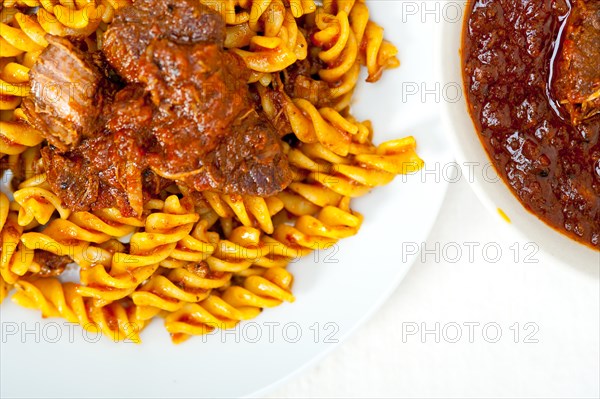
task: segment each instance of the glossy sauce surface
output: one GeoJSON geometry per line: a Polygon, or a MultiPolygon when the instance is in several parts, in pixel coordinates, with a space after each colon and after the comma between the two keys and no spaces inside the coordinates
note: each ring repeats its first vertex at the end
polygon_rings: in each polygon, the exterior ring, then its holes
{"type": "MultiPolygon", "coordinates": [[[[581,121],[573,122],[565,105],[553,95],[553,80],[557,75],[556,62],[563,55],[562,40],[568,25],[573,6],[578,4],[562,0],[478,0],[470,3],[463,36],[463,48],[464,83],[471,116],[485,148],[499,173],[522,203],[546,223],[585,244],[600,249],[600,114],[595,114],[581,121]]],[[[579,5],[597,7],[598,0],[579,0],[579,5]]],[[[583,62],[600,62],[592,56],[583,62]]],[[[592,64],[590,70],[597,70],[598,64],[592,64]]],[[[589,51],[600,51],[592,47],[589,51]]]]}

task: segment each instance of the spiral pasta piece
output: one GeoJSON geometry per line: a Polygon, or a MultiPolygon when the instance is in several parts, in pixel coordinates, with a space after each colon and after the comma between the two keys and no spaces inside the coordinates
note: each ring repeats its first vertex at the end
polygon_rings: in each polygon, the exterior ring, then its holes
{"type": "Polygon", "coordinates": [[[213,255],[209,257],[206,261],[212,271],[226,273],[238,273],[242,272],[250,267],[255,259],[259,258],[261,254],[261,249],[259,247],[261,236],[261,231],[254,228],[242,226],[234,229],[227,239],[223,239],[219,242],[213,255]]]}
{"type": "MultiPolygon", "coordinates": [[[[198,222],[190,233],[190,234],[178,241],[176,246],[170,255],[168,259],[180,262],[192,262],[199,263],[205,260],[214,253],[215,250],[220,238],[218,233],[208,231],[209,223],[208,221],[203,219],[198,222]]],[[[171,266],[166,266],[171,268],[171,266]]]]}
{"type": "Polygon", "coordinates": [[[10,202],[8,198],[4,193],[0,192],[0,231],[2,231],[8,217],[9,211],[10,202]]]}
{"type": "Polygon", "coordinates": [[[135,310],[133,306],[125,307],[121,304],[114,303],[104,307],[95,307],[77,292],[77,285],[73,283],[67,283],[61,284],[56,278],[50,278],[31,281],[19,281],[16,285],[17,291],[11,300],[24,307],[41,310],[43,317],[60,317],[72,323],[76,323],[86,330],[94,332],[100,332],[115,341],[129,340],[140,344],[139,332],[145,327],[145,322],[135,318],[135,310]]]}
{"type": "Polygon", "coordinates": [[[341,239],[352,236],[358,233],[363,219],[359,213],[351,211],[349,207],[350,198],[345,197],[335,206],[325,206],[318,213],[316,217],[309,214],[305,214],[298,217],[293,225],[287,224],[279,224],[273,235],[263,237],[262,244],[265,249],[263,256],[255,261],[254,265],[263,268],[271,268],[285,266],[291,261],[301,258],[313,251],[329,249],[341,239]]]}
{"type": "Polygon", "coordinates": [[[67,219],[71,213],[68,209],[62,206],[62,203],[58,196],[51,191],[49,186],[46,181],[46,176],[44,174],[34,177],[22,183],[17,191],[13,194],[15,201],[20,206],[18,221],[20,226],[26,226],[35,221],[42,225],[46,225],[56,210],[62,219],[67,219]]]}
{"type": "MultiPolygon", "coordinates": [[[[43,140],[42,135],[35,129],[29,126],[23,118],[21,114],[14,111],[21,105],[21,99],[29,94],[29,68],[23,64],[19,63],[13,58],[0,58],[0,111],[5,111],[9,113],[4,118],[0,118],[0,157],[7,155],[19,155],[31,147],[39,145],[43,140]]],[[[0,51],[0,57],[4,57],[7,53],[0,51]]],[[[4,29],[2,29],[2,34],[4,37],[4,29]]],[[[0,41],[0,48],[2,44],[0,41]]]]}
{"type": "Polygon", "coordinates": [[[144,231],[136,232],[131,236],[128,253],[116,252],[105,262],[98,262],[87,268],[82,268],[80,275],[82,286],[78,287],[78,292],[83,296],[95,298],[98,304],[106,304],[123,298],[131,294],[140,284],[151,276],[158,268],[160,263],[168,258],[176,248],[177,243],[188,236],[199,217],[193,210],[193,204],[189,201],[184,200],[180,201],[177,196],[170,196],[164,201],[153,201],[160,204],[161,212],[152,213],[145,218],[144,231]]]}
{"type": "MultiPolygon", "coordinates": [[[[9,8],[17,6],[22,7],[37,8],[34,19],[30,21],[28,26],[24,29],[23,24],[19,23],[22,29],[27,33],[35,29],[39,34],[40,28],[45,32],[57,36],[86,37],[93,33],[101,23],[108,23],[112,22],[115,12],[119,9],[131,4],[131,0],[106,0],[74,1],[53,1],[34,0],[30,1],[4,1],[4,7],[9,8]]],[[[30,38],[35,39],[28,35],[30,38]]]]}
{"type": "Polygon", "coordinates": [[[316,137],[318,142],[328,148],[336,154],[343,156],[347,155],[350,149],[351,138],[349,132],[345,132],[340,129],[336,129],[333,124],[329,123],[325,118],[333,115],[335,111],[329,112],[329,108],[318,110],[313,104],[306,100],[302,99],[297,99],[293,102],[302,112],[306,117],[300,117],[292,123],[292,128],[294,132],[303,130],[307,130],[316,137]]]}
{"type": "Polygon", "coordinates": [[[384,40],[383,29],[369,18],[369,11],[365,0],[348,1],[342,0],[328,0],[324,2],[324,10],[332,15],[337,9],[344,11],[348,17],[351,28],[359,48],[358,57],[359,62],[367,67],[368,75],[367,82],[374,82],[380,79],[384,70],[398,67],[400,64],[397,58],[397,49],[389,42],[384,40]]]}
{"type": "Polygon", "coordinates": [[[271,78],[266,74],[283,70],[298,60],[306,59],[308,46],[306,39],[297,25],[296,19],[305,14],[313,12],[315,7],[313,2],[305,1],[295,1],[286,6],[282,0],[261,0],[259,1],[225,1],[220,4],[208,1],[203,3],[220,12],[228,25],[225,45],[242,57],[246,64],[255,74],[251,81],[257,81],[262,79],[265,84],[271,78]],[[245,46],[249,46],[249,50],[240,49],[245,46]],[[236,14],[236,9],[242,10],[236,14]]]}
{"type": "Polygon", "coordinates": [[[32,128],[21,121],[0,121],[0,153],[7,155],[17,155],[27,150],[27,148],[36,146],[42,142],[43,138],[37,130],[32,128]]]}
{"type": "Polygon", "coordinates": [[[205,201],[220,218],[230,218],[234,217],[247,227],[256,227],[268,234],[272,233],[274,228],[272,218],[276,214],[284,207],[281,201],[275,197],[264,198],[255,196],[245,196],[220,194],[212,192],[203,192],[202,194],[205,201]]]}
{"type": "Polygon", "coordinates": [[[4,282],[11,285],[15,283],[29,271],[37,271],[34,262],[34,251],[29,249],[20,242],[24,229],[17,221],[17,216],[14,212],[10,212],[7,217],[0,232],[0,275],[4,282]]]}
{"type": "Polygon", "coordinates": [[[407,137],[402,139],[392,140],[375,147],[353,143],[349,148],[350,157],[340,157],[320,144],[305,144],[299,149],[292,150],[293,154],[289,159],[292,164],[308,171],[308,182],[314,182],[340,195],[354,198],[364,195],[373,188],[389,184],[396,175],[416,172],[423,167],[424,163],[416,153],[416,142],[414,137],[407,137]]]}
{"type": "Polygon", "coordinates": [[[340,11],[335,17],[326,13],[318,13],[316,19],[316,25],[320,30],[313,35],[313,40],[321,47],[326,48],[319,53],[319,58],[329,66],[318,72],[322,80],[329,82],[335,82],[341,79],[353,66],[357,62],[358,48],[358,43],[356,37],[351,29],[348,14],[344,11],[340,11]]]}
{"type": "Polygon", "coordinates": [[[399,67],[399,60],[396,58],[397,50],[392,44],[383,39],[383,29],[379,26],[371,21],[369,21],[366,28],[364,37],[365,49],[364,61],[367,67],[369,74],[367,82],[375,82],[379,80],[384,70],[399,67]]]}
{"type": "Polygon", "coordinates": [[[206,262],[200,263],[191,263],[171,269],[165,269],[164,274],[155,273],[144,285],[131,294],[131,298],[136,305],[146,307],[145,311],[149,311],[148,307],[171,312],[177,311],[187,303],[197,303],[207,298],[213,289],[217,289],[228,285],[232,275],[228,273],[211,271],[206,262]]]}
{"type": "Polygon", "coordinates": [[[212,332],[215,328],[226,329],[233,328],[239,321],[252,319],[258,315],[263,308],[279,306],[283,302],[293,302],[294,298],[290,291],[293,280],[292,274],[281,268],[273,268],[268,270],[261,276],[251,276],[244,279],[243,286],[234,286],[227,288],[221,296],[215,295],[210,296],[199,304],[187,304],[181,309],[168,315],[165,319],[165,327],[171,334],[173,341],[177,343],[184,341],[191,335],[202,335],[212,332]]]}
{"type": "Polygon", "coordinates": [[[123,218],[116,209],[105,209],[94,213],[86,212],[69,213],[69,218],[57,218],[53,220],[40,232],[31,231],[22,235],[21,240],[26,247],[33,250],[43,250],[58,256],[68,256],[83,269],[88,269],[96,265],[102,265],[109,266],[114,257],[115,248],[110,248],[111,239],[123,237],[134,232],[137,227],[144,226],[142,222],[132,218],[123,218]]]}
{"type": "Polygon", "coordinates": [[[0,172],[12,171],[12,198],[0,193],[0,301],[15,287],[14,302],[41,311],[44,317],[60,317],[116,340],[128,339],[139,343],[139,333],[152,318],[162,316],[174,342],[180,342],[192,335],[207,334],[218,328],[232,328],[242,321],[254,318],[264,309],[295,301],[291,291],[293,276],[285,269],[289,263],[316,250],[326,249],[359,231],[364,218],[350,209],[350,200],[391,181],[396,175],[415,171],[424,164],[415,152],[415,140],[411,137],[374,146],[371,123],[357,121],[350,113],[351,99],[359,79],[361,66],[366,66],[369,83],[378,80],[384,70],[398,66],[395,47],[383,39],[383,29],[370,20],[365,0],[324,0],[320,6],[313,0],[198,0],[222,15],[226,24],[225,49],[239,55],[251,71],[248,83],[259,96],[263,112],[285,137],[282,146],[290,164],[293,181],[284,191],[268,198],[224,194],[210,191],[195,192],[181,183],[171,185],[159,193],[129,198],[140,218],[129,218],[112,208],[83,212],[69,211],[47,182],[40,150],[46,146],[42,133],[32,128],[20,103],[30,92],[29,72],[48,43],[47,34],[80,40],[91,53],[103,48],[103,35],[119,9],[131,4],[133,0],[4,0],[0,12],[0,172]],[[79,267],[79,283],[61,283],[60,277],[70,259],[79,267]]]}

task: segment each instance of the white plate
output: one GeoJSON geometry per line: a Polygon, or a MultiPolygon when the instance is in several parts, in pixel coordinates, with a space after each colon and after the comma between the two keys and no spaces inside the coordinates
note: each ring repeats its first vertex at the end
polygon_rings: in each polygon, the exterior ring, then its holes
{"type": "MultiPolygon", "coordinates": [[[[39,312],[20,308],[7,299],[1,307],[0,318],[2,333],[0,345],[0,397],[233,397],[255,395],[268,389],[326,353],[376,310],[404,277],[416,255],[402,253],[403,242],[411,242],[410,249],[425,241],[443,201],[447,185],[443,180],[417,174],[407,177],[400,177],[390,186],[377,190],[354,203],[354,207],[365,215],[365,223],[359,235],[341,242],[335,255],[330,251],[320,254],[320,259],[308,258],[293,264],[295,303],[266,311],[256,320],[243,324],[233,332],[195,338],[175,347],[158,319],[142,334],[143,344],[115,343],[104,338],[96,342],[93,334],[86,338],[80,327],[69,328],[59,319],[40,320],[39,312]],[[262,338],[253,343],[258,330],[262,338]],[[303,335],[294,343],[298,330],[303,335]]],[[[402,6],[388,1],[371,1],[370,5],[374,19],[385,27],[387,37],[399,47],[402,68],[388,72],[377,85],[361,85],[354,108],[357,117],[373,119],[377,142],[412,134],[418,138],[418,152],[430,166],[449,164],[452,160],[438,118],[438,103],[433,97],[429,103],[421,101],[420,95],[403,96],[409,86],[433,85],[433,31],[416,17],[402,24],[402,6]]]]}
{"type": "MultiPolygon", "coordinates": [[[[536,244],[539,248],[560,261],[582,268],[596,268],[600,263],[600,253],[571,239],[548,226],[532,213],[525,209],[497,173],[479,139],[467,109],[464,95],[444,101],[442,119],[454,147],[457,160],[463,170],[463,175],[473,177],[470,181],[474,190],[480,199],[491,212],[500,217],[499,208],[510,218],[516,235],[523,237],[524,241],[536,244]]],[[[461,42],[464,13],[462,18],[445,18],[440,25],[436,64],[437,73],[444,86],[456,86],[463,87],[462,66],[459,52],[461,42]]],[[[465,2],[455,2],[465,9],[465,2]]]]}

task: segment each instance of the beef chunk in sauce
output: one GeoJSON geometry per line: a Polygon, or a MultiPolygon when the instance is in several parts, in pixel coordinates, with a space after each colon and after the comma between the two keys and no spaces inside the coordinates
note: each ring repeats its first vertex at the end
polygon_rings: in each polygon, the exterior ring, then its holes
{"type": "MultiPolygon", "coordinates": [[[[149,167],[159,175],[169,179],[183,181],[196,190],[212,189],[225,192],[267,196],[279,192],[289,184],[291,176],[276,130],[264,114],[254,111],[257,105],[252,99],[247,84],[249,73],[243,62],[237,55],[223,51],[225,27],[220,15],[194,1],[150,1],[138,1],[132,9],[117,16],[107,33],[105,52],[110,63],[127,81],[140,83],[144,87],[154,109],[152,117],[144,126],[137,124],[133,130],[146,129],[153,138],[145,148],[149,167]],[[231,147],[235,142],[242,147],[231,147]]],[[[112,131],[122,130],[120,125],[113,124],[112,131]]]]}
{"type": "Polygon", "coordinates": [[[47,167],[47,179],[54,192],[58,193],[64,204],[70,209],[76,211],[94,210],[111,207],[118,208],[124,216],[141,216],[143,209],[143,201],[145,189],[142,178],[143,170],[140,164],[136,163],[133,152],[137,149],[128,139],[114,135],[100,135],[95,138],[86,140],[77,148],[66,153],[62,153],[51,147],[47,147],[42,150],[42,157],[47,167]]]}
{"type": "Polygon", "coordinates": [[[78,48],[66,39],[48,36],[49,44],[30,71],[31,87],[31,96],[23,101],[23,107],[30,121],[45,137],[53,145],[63,150],[78,145],[84,137],[90,137],[100,128],[103,105],[110,97],[115,88],[103,73],[102,59],[78,48]]]}
{"type": "MultiPolygon", "coordinates": [[[[229,193],[269,196],[282,190],[291,182],[291,172],[276,129],[262,112],[256,111],[258,104],[249,91],[247,83],[249,72],[240,57],[223,50],[225,26],[220,16],[196,1],[139,1],[119,13],[106,33],[104,53],[109,63],[128,84],[94,111],[102,114],[89,119],[102,121],[99,130],[89,122],[89,135],[77,146],[46,147],[44,154],[50,184],[69,208],[80,210],[116,206],[126,215],[141,215],[141,195],[159,190],[164,180],[176,181],[198,191],[209,189],[229,193]]],[[[77,54],[83,63],[87,55],[77,54]]]]}
{"type": "MultiPolygon", "coordinates": [[[[255,106],[249,100],[246,81],[248,74],[242,60],[234,54],[222,52],[216,44],[197,44],[183,47],[161,38],[147,51],[148,57],[138,63],[143,66],[142,78],[146,83],[145,87],[154,108],[153,118],[147,125],[156,140],[157,146],[149,150],[149,161],[153,169],[168,178],[197,174],[204,164],[204,157],[216,148],[220,141],[225,140],[227,136],[234,134],[233,128],[234,122],[255,106]]],[[[218,188],[217,181],[213,188],[218,188]]]]}
{"type": "Polygon", "coordinates": [[[126,8],[117,14],[110,28],[105,34],[103,51],[109,61],[119,74],[129,82],[138,82],[141,70],[139,61],[154,40],[165,39],[177,44],[192,44],[200,42],[222,44],[225,37],[225,23],[219,15],[203,5],[198,1],[182,0],[137,0],[133,7],[126,8]]]}
{"type": "Polygon", "coordinates": [[[573,123],[578,124],[582,121],[600,113],[600,1],[594,0],[573,0],[571,12],[567,20],[563,39],[556,63],[556,76],[553,83],[555,95],[568,112],[573,123]]]}
{"type": "Polygon", "coordinates": [[[92,174],[95,172],[90,166],[89,160],[85,159],[82,154],[63,154],[51,147],[47,147],[42,150],[43,161],[47,167],[47,179],[54,192],[58,193],[63,203],[70,209],[76,211],[88,210],[97,199],[99,186],[99,179],[92,174]]]}

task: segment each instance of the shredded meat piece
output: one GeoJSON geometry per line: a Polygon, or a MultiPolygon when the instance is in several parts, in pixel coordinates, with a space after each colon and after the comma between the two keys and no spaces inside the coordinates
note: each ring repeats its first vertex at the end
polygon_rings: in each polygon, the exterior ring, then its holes
{"type": "Polygon", "coordinates": [[[104,104],[109,101],[116,88],[103,72],[108,68],[99,54],[94,55],[83,51],[68,40],[48,35],[47,39],[50,44],[42,54],[30,71],[31,88],[32,95],[23,101],[23,107],[30,121],[45,137],[53,145],[63,150],[79,144],[83,138],[92,136],[101,127],[102,121],[101,117],[104,104]]]}
{"type": "Polygon", "coordinates": [[[566,109],[569,114],[573,124],[578,124],[582,121],[600,113],[600,2],[596,0],[573,0],[571,12],[567,20],[564,36],[556,63],[556,76],[553,83],[555,94],[559,101],[566,109]]]}
{"type": "Polygon", "coordinates": [[[89,160],[85,159],[82,155],[73,153],[62,154],[50,147],[42,148],[42,155],[44,163],[48,165],[47,172],[47,179],[54,192],[59,193],[61,199],[64,205],[74,211],[81,211],[88,210],[97,199],[99,186],[99,179],[93,176],[93,170],[89,164],[89,160]]]}
{"type": "MultiPolygon", "coordinates": [[[[75,210],[97,209],[108,206],[118,207],[125,216],[142,215],[142,198],[153,195],[172,180],[199,191],[208,189],[228,193],[270,196],[284,189],[291,182],[291,172],[280,142],[280,134],[261,110],[248,88],[249,71],[240,57],[223,49],[225,25],[220,15],[196,1],[139,0],[118,14],[106,33],[103,51],[109,64],[127,84],[117,94],[96,90],[93,95],[100,103],[74,126],[69,119],[65,124],[71,134],[61,136],[42,152],[48,172],[48,181],[68,207],[75,210]]],[[[59,42],[41,55],[39,64],[50,64],[58,52],[72,63],[86,65],[89,79],[99,88],[105,79],[87,54],[59,42]]],[[[77,104],[68,103],[66,114],[77,114],[77,110],[91,98],[75,97],[77,104]]],[[[47,80],[64,73],[61,66],[54,64],[56,70],[43,75],[47,80]]],[[[53,104],[43,103],[54,116],[57,112],[53,104]]],[[[33,86],[39,83],[36,75],[32,75],[33,86]]]]}
{"type": "Polygon", "coordinates": [[[95,138],[86,140],[77,149],[65,153],[61,153],[49,147],[42,149],[42,156],[45,164],[50,165],[47,172],[47,178],[54,192],[59,193],[61,199],[68,208],[74,211],[83,211],[114,207],[120,209],[124,216],[136,216],[141,215],[142,210],[129,201],[130,195],[138,195],[142,200],[141,176],[137,170],[135,174],[138,186],[134,187],[127,182],[127,164],[119,154],[119,150],[112,135],[102,135],[95,138]]]}
{"type": "Polygon", "coordinates": [[[317,106],[317,108],[332,106],[332,91],[327,82],[314,78],[322,66],[322,62],[315,54],[306,59],[295,63],[284,71],[284,82],[285,92],[293,98],[301,98],[309,101],[317,106]]]}
{"type": "Polygon", "coordinates": [[[225,23],[219,14],[202,5],[198,1],[156,0],[137,0],[133,7],[127,7],[117,14],[109,29],[105,34],[103,51],[110,63],[123,78],[132,83],[140,81],[141,68],[139,62],[153,41],[165,39],[175,44],[192,44],[201,42],[222,44],[225,38],[225,23]]]}

